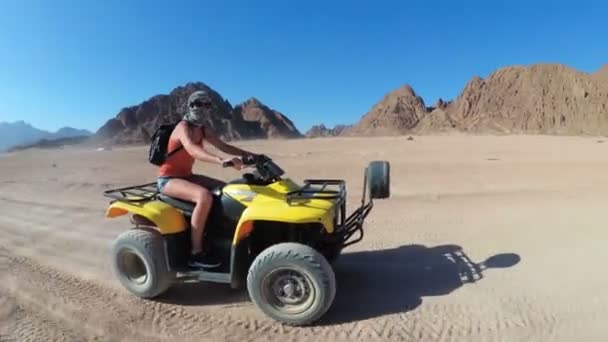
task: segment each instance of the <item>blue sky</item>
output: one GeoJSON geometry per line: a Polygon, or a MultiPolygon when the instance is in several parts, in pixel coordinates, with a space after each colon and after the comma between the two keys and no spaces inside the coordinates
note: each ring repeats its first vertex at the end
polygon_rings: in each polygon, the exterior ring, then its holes
{"type": "Polygon", "coordinates": [[[25,120],[40,128],[53,130],[65,125],[95,130],[125,106],[136,104],[154,95],[169,92],[175,87],[190,81],[202,81],[218,91],[234,105],[252,96],[288,115],[303,132],[313,124],[323,122],[329,125],[355,122],[387,92],[404,84],[410,84],[429,106],[439,98],[454,99],[469,79],[476,75],[484,77],[497,68],[511,64],[563,63],[582,71],[593,72],[608,61],[608,6],[601,2],[453,1],[156,1],[127,1],[5,0],[0,2],[0,121],[25,120]]]}

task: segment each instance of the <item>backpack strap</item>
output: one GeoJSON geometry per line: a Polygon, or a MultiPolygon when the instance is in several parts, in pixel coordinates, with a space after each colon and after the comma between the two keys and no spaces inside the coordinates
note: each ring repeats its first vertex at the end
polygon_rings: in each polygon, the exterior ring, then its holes
{"type": "MultiPolygon", "coordinates": [[[[180,146],[176,148],[172,151],[168,153],[166,158],[168,158],[172,155],[184,148],[183,144],[180,145],[180,146]]],[[[200,126],[202,133],[202,137],[204,140],[205,136],[205,126],[203,125],[204,126],[200,126]]],[[[192,125],[191,123],[187,122],[186,122],[189,127],[193,126],[192,125]]]]}
{"type": "Polygon", "coordinates": [[[168,158],[179,151],[185,147],[182,145],[180,145],[180,146],[176,148],[172,151],[168,153],[166,158],[168,158]]]}

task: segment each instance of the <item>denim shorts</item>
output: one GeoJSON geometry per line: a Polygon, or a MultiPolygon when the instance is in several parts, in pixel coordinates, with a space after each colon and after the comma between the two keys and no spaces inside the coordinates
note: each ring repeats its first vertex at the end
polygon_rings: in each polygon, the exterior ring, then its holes
{"type": "Polygon", "coordinates": [[[157,178],[157,188],[159,192],[162,192],[164,188],[164,187],[167,183],[172,177],[166,176],[162,176],[157,178]]]}
{"type": "Polygon", "coordinates": [[[157,178],[157,188],[159,192],[162,192],[164,188],[170,179],[176,178],[183,179],[190,181],[192,181],[194,177],[193,176],[181,177],[163,176],[161,176],[157,178]]]}

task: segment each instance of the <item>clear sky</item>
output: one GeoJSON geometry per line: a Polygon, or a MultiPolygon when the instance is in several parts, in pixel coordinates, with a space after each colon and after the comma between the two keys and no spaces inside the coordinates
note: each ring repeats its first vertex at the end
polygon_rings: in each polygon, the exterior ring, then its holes
{"type": "Polygon", "coordinates": [[[53,130],[65,125],[96,130],[123,107],[136,104],[156,94],[167,93],[177,86],[190,81],[202,81],[218,91],[234,105],[252,96],[289,116],[301,131],[306,131],[312,124],[323,122],[330,125],[355,122],[387,92],[404,84],[410,84],[429,106],[440,97],[454,99],[473,75],[485,77],[495,69],[506,65],[545,62],[563,63],[582,71],[592,72],[608,61],[608,6],[601,2],[517,1],[228,1],[152,1],[2,0],[0,4],[0,121],[25,120],[40,128],[53,130]]]}

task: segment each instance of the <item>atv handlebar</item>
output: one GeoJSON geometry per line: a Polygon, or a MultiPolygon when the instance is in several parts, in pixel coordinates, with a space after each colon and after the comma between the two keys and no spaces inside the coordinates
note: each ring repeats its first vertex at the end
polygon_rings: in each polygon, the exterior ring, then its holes
{"type": "Polygon", "coordinates": [[[222,166],[225,168],[234,166],[234,165],[233,161],[226,161],[222,163],[222,166]]]}
{"type": "MultiPolygon", "coordinates": [[[[257,155],[251,154],[242,157],[243,166],[248,167],[255,167],[259,177],[265,181],[274,181],[279,179],[285,172],[267,156],[262,154],[257,155]]],[[[227,161],[222,164],[223,167],[229,167],[234,166],[234,163],[231,161],[227,161]]]]}
{"type": "MultiPolygon", "coordinates": [[[[269,158],[263,155],[247,155],[241,158],[244,166],[252,166],[264,161],[269,160],[269,158]]],[[[227,161],[223,162],[222,166],[225,167],[230,167],[234,166],[234,162],[230,161],[227,161]]]]}

